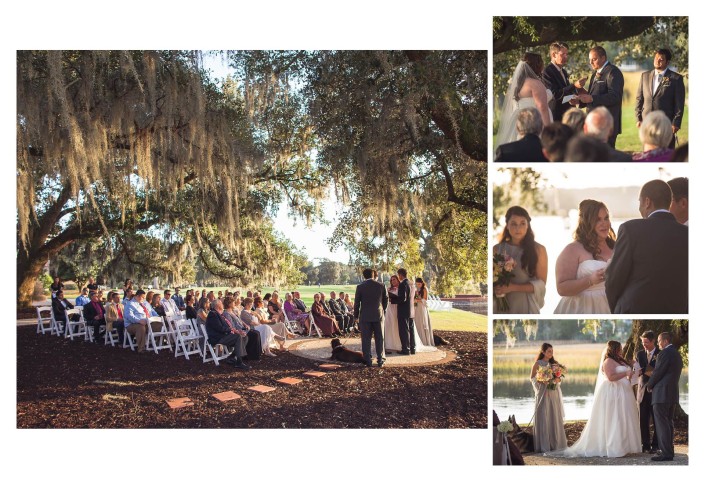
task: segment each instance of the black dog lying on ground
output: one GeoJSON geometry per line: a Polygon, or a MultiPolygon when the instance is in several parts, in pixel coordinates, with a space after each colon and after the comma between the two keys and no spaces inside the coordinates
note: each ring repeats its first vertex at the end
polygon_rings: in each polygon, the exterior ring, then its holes
{"type": "Polygon", "coordinates": [[[339,361],[351,363],[366,363],[361,352],[354,351],[344,347],[339,339],[335,338],[331,340],[332,354],[331,358],[339,361]]]}

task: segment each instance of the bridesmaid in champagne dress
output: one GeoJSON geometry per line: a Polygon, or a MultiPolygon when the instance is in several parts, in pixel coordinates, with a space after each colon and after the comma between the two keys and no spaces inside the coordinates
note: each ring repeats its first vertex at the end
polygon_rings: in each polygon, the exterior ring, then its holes
{"type": "MultiPolygon", "coordinates": [[[[545,247],[535,241],[530,222],[531,218],[526,210],[519,206],[512,206],[505,215],[506,224],[502,236],[502,241],[493,247],[493,253],[507,255],[514,259],[515,265],[512,272],[514,276],[507,286],[495,286],[494,291],[496,297],[505,296],[509,307],[506,313],[521,314],[538,314],[544,303],[548,266],[548,260],[545,247]]],[[[496,298],[493,311],[498,314],[498,306],[496,298]]]]}
{"type": "Polygon", "coordinates": [[[539,369],[559,363],[553,357],[553,346],[544,342],[531,372],[531,380],[535,394],[534,437],[534,452],[541,453],[564,449],[568,446],[564,426],[564,410],[560,383],[556,383],[554,388],[550,389],[547,382],[537,381],[537,373],[539,369]]]}

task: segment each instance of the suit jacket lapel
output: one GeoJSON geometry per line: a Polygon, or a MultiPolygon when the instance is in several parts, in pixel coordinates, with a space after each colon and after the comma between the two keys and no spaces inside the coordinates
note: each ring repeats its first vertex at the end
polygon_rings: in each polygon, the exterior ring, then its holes
{"type": "Polygon", "coordinates": [[[596,72],[598,71],[594,70],[592,74],[590,80],[589,94],[590,93],[592,93],[595,85],[596,72]]]}
{"type": "Polygon", "coordinates": [[[655,72],[656,71],[652,69],[650,74],[649,77],[649,88],[653,97],[655,94],[655,92],[653,88],[655,72]]]}

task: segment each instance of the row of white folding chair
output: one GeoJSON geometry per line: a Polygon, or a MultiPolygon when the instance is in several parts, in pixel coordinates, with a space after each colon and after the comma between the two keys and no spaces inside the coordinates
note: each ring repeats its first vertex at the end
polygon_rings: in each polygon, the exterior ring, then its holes
{"type": "Polygon", "coordinates": [[[37,326],[36,333],[46,334],[47,332],[51,334],[53,331],[55,324],[55,322],[53,314],[53,310],[51,306],[36,306],[37,314],[37,326]],[[49,326],[45,326],[45,322],[49,322],[49,326]],[[47,316],[45,312],[48,312],[48,316],[47,316]]]}
{"type": "Polygon", "coordinates": [[[452,302],[446,301],[441,300],[438,295],[429,295],[428,304],[429,310],[436,311],[452,311],[452,302]]]}
{"type": "Polygon", "coordinates": [[[147,332],[146,351],[154,351],[157,355],[161,349],[168,349],[172,352],[171,338],[173,333],[169,330],[169,326],[161,316],[151,316],[147,324],[147,332]],[[156,332],[153,326],[156,322],[160,324],[160,329],[156,332]]]}
{"type": "Polygon", "coordinates": [[[183,354],[188,361],[190,355],[198,354],[203,357],[203,349],[205,349],[205,342],[202,350],[201,341],[203,337],[197,328],[198,324],[198,320],[191,320],[181,317],[175,317],[170,320],[175,342],[175,358],[183,354]]]}

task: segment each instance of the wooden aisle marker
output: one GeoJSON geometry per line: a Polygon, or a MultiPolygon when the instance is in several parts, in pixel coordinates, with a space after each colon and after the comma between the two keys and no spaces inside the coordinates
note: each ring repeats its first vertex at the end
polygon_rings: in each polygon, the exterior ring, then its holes
{"type": "Polygon", "coordinates": [[[276,390],[274,389],[276,388],[263,385],[255,385],[257,386],[249,387],[248,390],[250,390],[255,391],[259,393],[265,393],[270,392],[276,390]]]}
{"type": "Polygon", "coordinates": [[[310,372],[306,372],[303,374],[312,377],[320,377],[326,375],[326,373],[325,372],[315,371],[308,371],[310,372]]]}
{"type": "Polygon", "coordinates": [[[224,391],[226,392],[222,392],[211,395],[218,400],[222,402],[224,402],[239,399],[241,398],[241,396],[232,391],[224,391]]]}
{"type": "Polygon", "coordinates": [[[183,397],[185,398],[176,398],[167,400],[168,405],[172,409],[176,409],[194,405],[194,403],[187,397],[183,397]]]}
{"type": "Polygon", "coordinates": [[[276,381],[280,383],[290,385],[294,385],[304,381],[301,379],[291,377],[287,377],[277,380],[276,381]]]}

